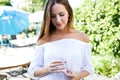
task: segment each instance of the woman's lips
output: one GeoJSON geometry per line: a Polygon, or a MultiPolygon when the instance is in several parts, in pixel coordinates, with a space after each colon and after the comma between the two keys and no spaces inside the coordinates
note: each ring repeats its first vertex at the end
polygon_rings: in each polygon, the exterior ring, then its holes
{"type": "Polygon", "coordinates": [[[58,27],[62,26],[60,25],[62,24],[57,24],[58,27]]]}

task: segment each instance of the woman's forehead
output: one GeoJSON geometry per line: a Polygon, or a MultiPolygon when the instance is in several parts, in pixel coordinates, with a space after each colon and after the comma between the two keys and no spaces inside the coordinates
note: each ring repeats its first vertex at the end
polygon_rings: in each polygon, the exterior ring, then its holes
{"type": "Polygon", "coordinates": [[[63,4],[55,3],[51,8],[51,13],[61,12],[66,11],[66,9],[64,5],[63,4]]]}

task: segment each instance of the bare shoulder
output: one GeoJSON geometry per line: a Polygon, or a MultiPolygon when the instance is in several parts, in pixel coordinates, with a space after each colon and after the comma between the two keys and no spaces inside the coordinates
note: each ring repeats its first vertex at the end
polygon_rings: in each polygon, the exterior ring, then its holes
{"type": "Polygon", "coordinates": [[[83,32],[80,32],[80,34],[84,42],[89,43],[90,42],[89,38],[87,34],[83,32]]]}
{"type": "Polygon", "coordinates": [[[76,34],[76,38],[80,40],[81,41],[88,43],[90,42],[89,38],[87,34],[83,32],[80,32],[76,31],[75,34],[76,34]]]}
{"type": "Polygon", "coordinates": [[[44,44],[48,42],[44,39],[39,39],[41,40],[37,41],[37,45],[39,46],[44,44]]]}

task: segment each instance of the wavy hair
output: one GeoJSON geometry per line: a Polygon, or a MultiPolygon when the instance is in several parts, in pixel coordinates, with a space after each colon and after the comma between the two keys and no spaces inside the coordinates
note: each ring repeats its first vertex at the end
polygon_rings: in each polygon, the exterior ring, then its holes
{"type": "Polygon", "coordinates": [[[52,23],[50,19],[51,18],[50,15],[52,14],[50,14],[52,6],[56,3],[58,3],[64,5],[66,9],[67,10],[69,15],[68,24],[67,23],[68,28],[67,28],[69,32],[73,27],[74,17],[73,16],[73,12],[72,8],[69,3],[68,0],[49,0],[46,2],[46,6],[45,7],[43,21],[41,27],[39,37],[38,35],[38,40],[36,41],[38,41],[43,37],[49,36],[50,35],[52,31],[56,29],[54,25],[52,23]]]}

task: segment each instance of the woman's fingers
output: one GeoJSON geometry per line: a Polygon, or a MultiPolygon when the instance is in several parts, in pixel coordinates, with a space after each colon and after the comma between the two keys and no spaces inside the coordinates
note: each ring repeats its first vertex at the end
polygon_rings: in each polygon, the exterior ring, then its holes
{"type": "Polygon", "coordinates": [[[52,64],[51,62],[50,67],[54,67],[62,65],[64,65],[64,63],[62,62],[55,62],[53,63],[52,64]]]}
{"type": "Polygon", "coordinates": [[[67,71],[63,73],[66,75],[69,79],[70,77],[70,80],[80,80],[80,79],[77,75],[77,73],[70,70],[65,70],[67,71]]]}
{"type": "Polygon", "coordinates": [[[68,77],[72,77],[73,76],[73,72],[67,69],[67,70],[64,71],[64,74],[68,76],[68,77]]]}
{"type": "Polygon", "coordinates": [[[57,67],[52,67],[54,66],[50,67],[49,67],[48,71],[51,72],[53,72],[57,70],[57,67]]]}
{"type": "Polygon", "coordinates": [[[59,72],[64,69],[64,64],[66,63],[59,61],[56,61],[52,62],[49,66],[49,67],[48,71],[51,72],[59,72]]]}

